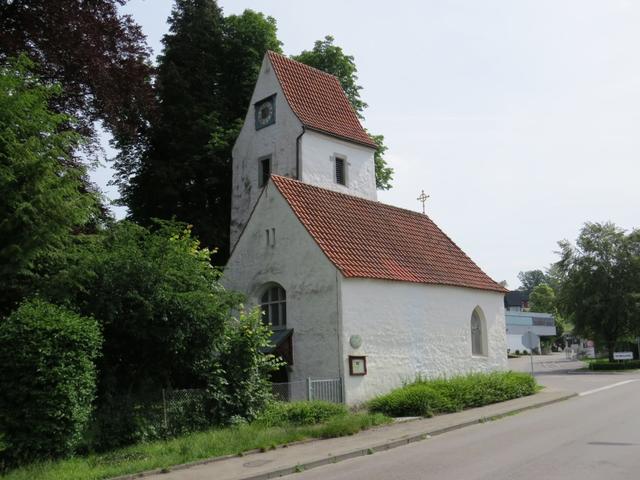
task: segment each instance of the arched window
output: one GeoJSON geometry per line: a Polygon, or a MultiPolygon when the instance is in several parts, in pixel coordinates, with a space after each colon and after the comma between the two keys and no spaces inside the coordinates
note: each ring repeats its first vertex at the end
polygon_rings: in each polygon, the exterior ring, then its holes
{"type": "Polygon", "coordinates": [[[271,285],[263,294],[261,298],[261,306],[263,313],[263,320],[265,324],[269,324],[275,327],[286,327],[286,292],[280,285],[271,285]]]}
{"type": "Polygon", "coordinates": [[[470,323],[472,350],[472,355],[483,356],[487,355],[486,341],[485,322],[477,307],[472,314],[470,323]]]}

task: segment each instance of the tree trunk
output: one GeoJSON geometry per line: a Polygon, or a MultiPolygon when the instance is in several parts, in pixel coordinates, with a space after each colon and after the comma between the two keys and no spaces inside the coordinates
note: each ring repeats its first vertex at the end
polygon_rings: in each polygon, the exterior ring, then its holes
{"type": "Polygon", "coordinates": [[[615,345],[615,341],[608,340],[607,342],[608,354],[609,362],[613,362],[614,360],[613,353],[614,355],[615,345]]]}

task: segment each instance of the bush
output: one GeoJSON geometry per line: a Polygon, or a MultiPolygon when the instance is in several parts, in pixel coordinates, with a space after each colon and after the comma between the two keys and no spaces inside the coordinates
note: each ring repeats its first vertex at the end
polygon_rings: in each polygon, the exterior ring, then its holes
{"type": "Polygon", "coordinates": [[[80,442],[91,413],[91,405],[95,394],[96,372],[94,362],[98,355],[101,345],[101,333],[94,319],[82,317],[63,308],[36,299],[24,303],[0,325],[0,429],[5,447],[0,456],[5,465],[13,465],[37,459],[71,454],[80,442]]]}
{"type": "Polygon", "coordinates": [[[199,241],[191,236],[190,228],[177,222],[157,222],[151,230],[124,220],[94,235],[78,235],[73,245],[57,258],[51,268],[57,272],[41,282],[40,294],[54,303],[71,306],[81,314],[95,318],[101,325],[104,337],[103,355],[99,363],[99,396],[159,392],[164,388],[204,388],[214,365],[232,307],[237,306],[238,296],[222,288],[218,282],[220,271],[211,266],[211,252],[199,248],[199,241]]]}
{"type": "Polygon", "coordinates": [[[601,370],[617,370],[636,369],[640,369],[640,360],[633,360],[618,362],[610,362],[607,360],[602,361],[593,361],[589,363],[589,369],[594,371],[601,370]]]}
{"type": "Polygon", "coordinates": [[[396,417],[405,416],[431,416],[436,414],[453,412],[507,400],[536,393],[537,385],[535,379],[528,374],[513,372],[495,372],[486,374],[479,373],[445,379],[429,380],[418,379],[414,382],[387,394],[375,398],[369,402],[369,408],[373,411],[396,417]]]}
{"type": "Polygon", "coordinates": [[[271,328],[262,322],[260,309],[255,309],[250,312],[241,311],[239,317],[226,322],[223,341],[207,386],[207,392],[210,402],[210,414],[213,421],[218,424],[228,423],[235,419],[254,420],[272,398],[272,390],[269,374],[280,367],[283,362],[272,354],[267,354],[263,351],[270,346],[271,328]]]}
{"type": "Polygon", "coordinates": [[[324,422],[334,417],[347,415],[347,408],[342,404],[338,404],[322,401],[301,401],[299,402],[272,402],[267,407],[258,417],[256,421],[266,426],[307,425],[312,425],[324,422]]]}

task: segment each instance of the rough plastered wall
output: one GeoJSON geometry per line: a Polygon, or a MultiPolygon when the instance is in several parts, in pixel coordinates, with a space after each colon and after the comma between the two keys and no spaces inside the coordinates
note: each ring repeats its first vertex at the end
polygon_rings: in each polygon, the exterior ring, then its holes
{"type": "Polygon", "coordinates": [[[479,371],[502,370],[507,369],[505,320],[502,294],[493,292],[464,288],[367,279],[346,279],[342,280],[342,302],[343,348],[345,359],[345,387],[346,401],[351,404],[357,404],[402,385],[402,381],[414,379],[417,374],[432,378],[479,371]],[[470,322],[473,310],[479,306],[486,322],[488,353],[486,357],[472,356],[470,322]],[[364,376],[349,376],[347,355],[366,355],[368,373],[364,376]],[[362,346],[356,350],[350,346],[349,340],[353,334],[362,337],[362,346]]]}
{"type": "Polygon", "coordinates": [[[301,180],[306,183],[340,192],[354,195],[372,200],[377,200],[375,180],[374,150],[370,148],[354,143],[345,141],[307,129],[301,140],[301,180]],[[335,182],[335,159],[336,155],[346,159],[346,186],[335,182]]]}
{"type": "Polygon", "coordinates": [[[231,225],[231,247],[235,244],[243,227],[247,220],[260,193],[259,177],[260,173],[259,160],[271,154],[271,173],[296,178],[296,138],[302,131],[302,125],[289,106],[267,56],[265,55],[244,123],[232,152],[233,164],[231,225]],[[256,131],[254,104],[259,101],[276,93],[275,123],[256,131]]]}
{"type": "MultiPolygon", "coordinates": [[[[273,183],[269,182],[236,246],[225,268],[221,283],[228,289],[239,291],[247,295],[248,307],[257,305],[266,285],[272,282],[278,283],[286,290],[287,304],[287,328],[293,328],[294,365],[290,371],[290,381],[304,381],[306,377],[319,378],[335,378],[341,375],[340,369],[341,365],[339,348],[337,270],[328,260],[293,213],[273,183]],[[270,243],[266,237],[266,230],[270,231],[270,243]],[[275,244],[273,244],[273,233],[275,229],[275,244]]],[[[294,392],[300,392],[304,390],[294,388],[294,392]]]]}

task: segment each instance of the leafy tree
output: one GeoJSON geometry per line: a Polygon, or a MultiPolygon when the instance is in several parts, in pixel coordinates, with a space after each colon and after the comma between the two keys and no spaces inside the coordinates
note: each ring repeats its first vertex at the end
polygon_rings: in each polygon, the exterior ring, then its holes
{"type": "Polygon", "coordinates": [[[557,335],[543,339],[545,343],[549,345],[555,343],[560,345],[563,333],[568,329],[568,325],[557,309],[557,299],[555,291],[548,284],[542,283],[534,288],[529,297],[529,310],[532,312],[549,313],[553,315],[557,335]]]}
{"type": "Polygon", "coordinates": [[[174,217],[193,225],[195,233],[206,246],[219,248],[216,263],[223,264],[228,254],[231,193],[231,149],[241,126],[263,56],[269,49],[278,51],[280,47],[273,18],[248,10],[242,14],[225,18],[214,0],[177,0],[169,20],[170,31],[163,39],[164,50],[158,60],[157,94],[159,101],[158,114],[150,128],[149,141],[137,163],[123,162],[117,165],[119,172],[118,180],[124,202],[129,206],[132,219],[149,225],[153,218],[170,219],[174,217]]]}
{"type": "Polygon", "coordinates": [[[190,229],[181,224],[161,223],[152,231],[123,220],[103,233],[79,237],[74,247],[69,249],[57,274],[43,281],[41,293],[53,301],[76,309],[80,314],[96,318],[101,324],[105,341],[100,365],[100,393],[158,391],[162,388],[192,388],[205,386],[222,342],[225,324],[232,306],[236,305],[237,296],[224,290],[217,282],[220,272],[210,265],[210,251],[198,247],[199,242],[191,236],[190,229]]]}
{"type": "Polygon", "coordinates": [[[531,312],[549,313],[554,314],[556,310],[556,298],[555,293],[549,285],[542,283],[534,288],[529,297],[529,308],[531,312]]]}
{"type": "Polygon", "coordinates": [[[376,150],[374,153],[374,157],[376,184],[377,189],[384,190],[389,190],[392,186],[391,182],[393,178],[394,169],[388,166],[384,158],[384,154],[388,148],[384,143],[384,135],[371,135],[371,137],[377,146],[376,150]]]}
{"type": "Polygon", "coordinates": [[[49,99],[54,111],[64,113],[77,119],[73,127],[83,135],[93,139],[93,146],[97,148],[96,121],[102,121],[113,135],[120,146],[130,145],[136,142],[143,131],[154,101],[151,85],[152,68],[149,59],[150,53],[141,29],[130,16],[118,13],[118,7],[125,4],[128,0],[17,0],[7,1],[0,1],[0,60],[24,53],[36,64],[36,73],[48,83],[56,83],[62,86],[60,94],[49,99]]]}
{"type": "Polygon", "coordinates": [[[61,92],[57,85],[44,85],[38,76],[32,73],[33,64],[23,56],[16,60],[6,62],[0,65],[0,192],[0,305],[0,317],[10,311],[27,291],[36,259],[60,249],[68,242],[71,232],[91,220],[96,211],[96,196],[82,192],[82,179],[85,169],[68,161],[72,152],[82,141],[80,136],[65,127],[71,120],[67,115],[50,111],[47,104],[61,92]]]}
{"type": "Polygon", "coordinates": [[[64,309],[37,299],[23,304],[0,325],[0,431],[4,435],[5,450],[0,453],[0,464],[12,465],[38,459],[71,454],[79,443],[90,417],[96,384],[96,371],[94,362],[99,354],[101,343],[100,328],[95,320],[83,317],[64,309]]]}
{"type": "MultiPolygon", "coordinates": [[[[346,95],[359,118],[364,119],[363,111],[368,105],[361,99],[360,92],[362,88],[357,82],[357,69],[353,56],[345,54],[341,47],[334,45],[334,38],[326,35],[323,40],[316,41],[312,50],[306,50],[291,58],[300,62],[331,74],[338,78],[346,95]]],[[[378,189],[387,190],[391,188],[391,181],[393,177],[393,169],[387,166],[384,156],[387,148],[384,144],[384,135],[371,135],[377,147],[374,157],[376,176],[376,185],[378,189]]]]}
{"type": "Polygon", "coordinates": [[[561,259],[556,265],[561,277],[559,303],[561,310],[573,320],[577,334],[603,341],[608,348],[610,361],[612,360],[616,340],[640,331],[640,230],[634,230],[628,234],[611,223],[586,223],[573,247],[568,241],[560,241],[561,259]]]}
{"type": "Polygon", "coordinates": [[[518,278],[521,283],[519,290],[531,293],[535,287],[543,283],[546,283],[547,278],[543,271],[538,269],[538,270],[525,271],[518,274],[518,278]]]}

